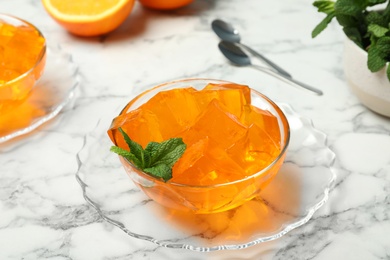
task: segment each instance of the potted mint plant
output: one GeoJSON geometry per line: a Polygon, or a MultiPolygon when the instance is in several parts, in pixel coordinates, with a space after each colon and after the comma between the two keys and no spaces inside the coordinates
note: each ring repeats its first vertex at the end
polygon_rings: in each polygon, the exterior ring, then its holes
{"type": "Polygon", "coordinates": [[[313,38],[322,32],[333,19],[336,19],[338,23],[342,28],[346,36],[344,52],[344,69],[346,78],[352,90],[364,105],[376,112],[386,116],[390,116],[390,67],[387,65],[390,60],[390,2],[385,0],[338,0],[334,1],[324,0],[319,0],[312,3],[320,12],[325,13],[326,17],[316,26],[312,32],[313,38]]]}

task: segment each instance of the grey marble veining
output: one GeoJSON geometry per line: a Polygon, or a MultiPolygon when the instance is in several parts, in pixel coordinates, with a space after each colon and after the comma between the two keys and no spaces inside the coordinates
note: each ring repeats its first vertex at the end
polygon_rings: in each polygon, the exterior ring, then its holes
{"type": "MultiPolygon", "coordinates": [[[[363,259],[390,259],[390,119],[382,117],[366,109],[351,92],[344,79],[342,64],[343,34],[335,22],[316,39],[311,39],[311,31],[323,16],[317,13],[309,0],[286,0],[272,1],[196,0],[191,6],[169,13],[146,10],[137,3],[130,16],[120,28],[107,36],[85,39],[70,35],[52,20],[44,10],[40,1],[14,0],[1,0],[0,12],[14,15],[25,19],[39,27],[49,42],[58,45],[72,55],[73,62],[78,65],[81,82],[77,96],[57,117],[28,135],[0,145],[0,259],[255,259],[363,259]],[[102,219],[94,209],[86,203],[75,175],[82,166],[79,157],[89,135],[95,131],[98,125],[110,125],[110,121],[134,95],[158,83],[186,77],[218,78],[255,86],[272,99],[290,104],[299,114],[312,120],[315,127],[326,134],[328,145],[336,154],[337,180],[328,201],[308,223],[286,234],[282,238],[237,251],[226,251],[203,253],[159,247],[152,243],[131,237],[102,219]],[[245,43],[258,50],[290,72],[298,79],[322,89],[325,94],[320,97],[309,95],[255,70],[231,66],[217,50],[218,40],[209,27],[214,18],[222,18],[233,22],[239,29],[245,43]]],[[[107,170],[119,171],[119,160],[117,165],[110,165],[107,170]]]]}

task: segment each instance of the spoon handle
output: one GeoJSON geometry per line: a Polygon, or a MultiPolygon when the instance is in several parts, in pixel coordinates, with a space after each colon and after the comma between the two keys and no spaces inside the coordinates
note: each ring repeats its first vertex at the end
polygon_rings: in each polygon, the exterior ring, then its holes
{"type": "Polygon", "coordinates": [[[311,86],[296,80],[288,77],[282,74],[277,73],[270,69],[260,66],[254,65],[250,65],[253,67],[259,70],[283,81],[295,87],[302,88],[305,90],[306,90],[313,94],[319,95],[323,95],[323,92],[320,90],[311,86]]]}
{"type": "Polygon", "coordinates": [[[240,43],[234,43],[236,44],[240,47],[246,50],[253,55],[262,60],[277,71],[281,74],[289,78],[292,78],[291,74],[290,74],[279,66],[273,62],[271,61],[263,55],[259,53],[250,47],[244,44],[240,43]]]}

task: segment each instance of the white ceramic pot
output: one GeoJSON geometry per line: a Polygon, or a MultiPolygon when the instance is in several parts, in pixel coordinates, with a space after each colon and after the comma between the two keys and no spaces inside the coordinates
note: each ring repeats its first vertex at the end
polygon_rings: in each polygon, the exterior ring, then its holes
{"type": "Polygon", "coordinates": [[[372,73],[367,66],[367,52],[360,48],[352,41],[347,38],[345,41],[344,50],[344,70],[347,81],[353,92],[366,107],[382,115],[390,117],[390,83],[387,77],[385,68],[378,72],[372,73]]]}

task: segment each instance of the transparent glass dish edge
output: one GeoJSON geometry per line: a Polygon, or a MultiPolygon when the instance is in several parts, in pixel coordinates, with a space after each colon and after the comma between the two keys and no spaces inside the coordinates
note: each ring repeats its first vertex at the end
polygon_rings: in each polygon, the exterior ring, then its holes
{"type": "MultiPolygon", "coordinates": [[[[326,203],[329,197],[329,194],[336,180],[336,173],[333,167],[335,159],[335,155],[326,144],[326,134],[313,127],[312,121],[306,118],[302,117],[293,110],[290,105],[283,103],[277,103],[286,115],[288,119],[291,117],[299,118],[300,120],[305,121],[310,130],[322,136],[323,145],[326,147],[326,152],[330,159],[327,166],[329,169],[331,175],[328,182],[321,195],[316,201],[305,213],[305,214],[296,221],[284,223],[278,231],[266,235],[245,243],[229,244],[223,244],[211,247],[192,245],[188,243],[178,243],[171,240],[163,240],[154,238],[151,236],[133,232],[126,227],[123,223],[112,218],[106,215],[97,202],[89,195],[87,190],[88,184],[84,182],[80,175],[80,171],[75,172],[76,178],[82,190],[83,196],[86,202],[94,208],[103,220],[115,226],[131,237],[151,242],[162,247],[178,249],[185,249],[200,252],[209,252],[223,250],[237,250],[246,248],[265,242],[271,241],[282,237],[289,232],[305,224],[313,217],[314,213],[326,203]]],[[[81,149],[78,155],[78,159],[79,167],[82,163],[79,156],[81,149]]]]}

